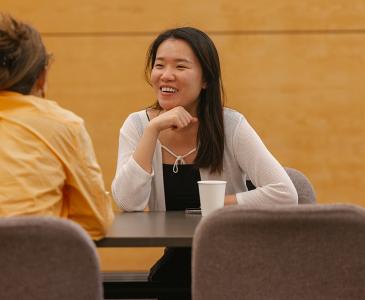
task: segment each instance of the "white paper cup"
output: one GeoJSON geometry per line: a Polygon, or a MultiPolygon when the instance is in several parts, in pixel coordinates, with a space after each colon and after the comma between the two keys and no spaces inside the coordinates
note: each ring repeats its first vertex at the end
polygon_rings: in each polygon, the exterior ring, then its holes
{"type": "Polygon", "coordinates": [[[225,191],[226,185],[226,181],[219,181],[209,180],[207,181],[198,181],[200,201],[201,207],[202,216],[205,216],[211,213],[211,212],[224,206],[225,191]]]}

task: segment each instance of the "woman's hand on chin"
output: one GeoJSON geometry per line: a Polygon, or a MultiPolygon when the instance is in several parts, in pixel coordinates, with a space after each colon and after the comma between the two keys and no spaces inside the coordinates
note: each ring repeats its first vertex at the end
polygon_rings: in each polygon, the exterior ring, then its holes
{"type": "Polygon", "coordinates": [[[148,126],[154,129],[158,132],[171,128],[172,129],[181,129],[186,127],[193,123],[199,122],[197,118],[192,116],[185,108],[181,106],[176,107],[171,109],[167,111],[164,111],[160,114],[151,120],[148,126]]]}

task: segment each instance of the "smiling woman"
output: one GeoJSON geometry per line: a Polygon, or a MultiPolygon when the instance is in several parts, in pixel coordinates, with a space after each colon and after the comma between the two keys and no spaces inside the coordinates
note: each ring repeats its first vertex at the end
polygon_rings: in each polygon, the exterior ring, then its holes
{"type": "MultiPolygon", "coordinates": [[[[168,30],[162,33],[154,40],[147,53],[146,76],[155,93],[157,100],[153,106],[130,115],[121,127],[117,171],[112,185],[113,195],[118,205],[125,210],[132,211],[143,210],[147,207],[154,211],[177,210],[200,207],[200,203],[197,180],[222,180],[227,181],[225,204],[263,205],[268,204],[297,204],[296,190],[285,171],[264,145],[256,133],[241,114],[223,106],[223,90],[218,53],[211,39],[203,32],[195,28],[185,27],[168,30]],[[245,182],[247,175],[258,189],[248,191],[245,182]]],[[[152,267],[149,279],[153,281],[164,281],[190,286],[191,248],[167,248],[163,257],[152,267]]]]}

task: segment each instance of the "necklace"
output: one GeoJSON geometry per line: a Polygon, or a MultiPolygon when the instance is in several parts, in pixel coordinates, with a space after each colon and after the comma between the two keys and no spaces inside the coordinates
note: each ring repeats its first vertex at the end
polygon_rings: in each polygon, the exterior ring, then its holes
{"type": "Polygon", "coordinates": [[[170,149],[163,145],[161,145],[162,149],[166,150],[169,153],[176,158],[176,159],[173,166],[173,171],[175,174],[178,173],[178,165],[186,164],[184,158],[188,156],[197,150],[196,149],[196,148],[193,149],[186,153],[187,154],[181,155],[177,155],[172,151],[170,149]]]}

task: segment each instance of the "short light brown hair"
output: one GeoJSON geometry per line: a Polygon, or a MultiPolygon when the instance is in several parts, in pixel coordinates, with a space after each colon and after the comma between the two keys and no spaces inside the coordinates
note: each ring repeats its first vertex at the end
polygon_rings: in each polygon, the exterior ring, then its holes
{"type": "Polygon", "coordinates": [[[49,58],[39,32],[31,26],[19,21],[8,15],[4,14],[0,14],[0,90],[7,90],[17,92],[24,94],[29,94],[40,75],[47,65],[49,58]]]}

